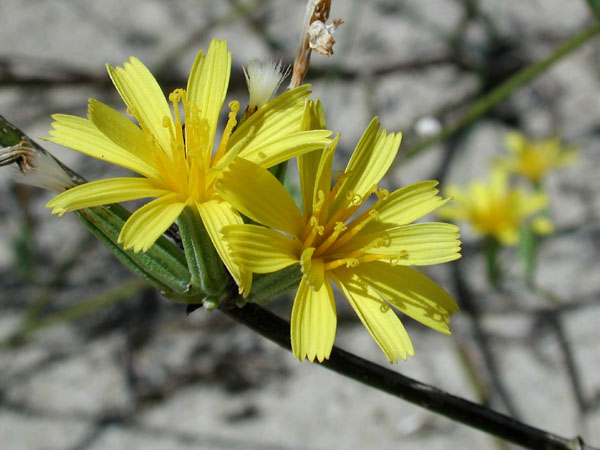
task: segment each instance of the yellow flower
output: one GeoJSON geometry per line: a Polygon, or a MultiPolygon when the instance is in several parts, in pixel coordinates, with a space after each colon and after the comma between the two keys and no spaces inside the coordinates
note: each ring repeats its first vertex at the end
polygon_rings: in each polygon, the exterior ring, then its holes
{"type": "MultiPolygon", "coordinates": [[[[437,194],[434,180],[409,185],[392,193],[377,188],[377,184],[389,168],[396,155],[401,139],[401,134],[387,134],[374,119],[366,129],[345,171],[337,177],[337,183],[331,188],[332,160],[337,140],[322,152],[314,152],[300,156],[298,161],[304,205],[301,213],[290,195],[274,176],[252,162],[239,159],[230,164],[227,175],[217,183],[217,190],[246,216],[270,228],[257,225],[233,225],[224,227],[222,231],[235,262],[254,273],[267,273],[276,271],[296,263],[300,263],[303,274],[295,299],[291,317],[291,340],[293,352],[297,358],[322,361],[330,356],[336,330],[336,312],[331,281],[337,285],[376,342],[391,362],[414,354],[412,343],[399,319],[389,304],[416,320],[441,332],[449,334],[449,318],[458,308],[448,293],[424,275],[409,267],[441,263],[459,258],[460,243],[455,225],[440,223],[410,223],[445,203],[437,194]],[[377,200],[372,204],[364,204],[371,194],[376,194],[377,200]],[[246,189],[250,182],[254,189],[246,189]]],[[[310,103],[310,128],[325,128],[325,123],[320,105],[310,103]]]]}
{"type": "Polygon", "coordinates": [[[511,173],[515,173],[527,178],[535,183],[539,183],[548,172],[554,169],[571,164],[576,158],[578,152],[572,148],[563,146],[558,138],[554,139],[540,140],[529,140],[521,132],[511,132],[506,135],[505,144],[511,153],[499,160],[497,166],[511,173]]]}
{"type": "MultiPolygon", "coordinates": [[[[489,184],[478,181],[472,182],[466,190],[453,185],[449,186],[445,192],[455,199],[452,203],[439,210],[439,216],[447,219],[467,221],[472,227],[474,231],[482,235],[496,238],[500,242],[507,245],[513,245],[517,243],[519,238],[519,230],[522,224],[537,213],[543,211],[547,206],[547,198],[542,192],[529,193],[521,189],[511,188],[508,184],[506,171],[494,170],[489,184]]],[[[534,219],[532,224],[535,231],[541,234],[551,233],[553,229],[551,221],[547,217],[539,216],[534,219]]]]}
{"type": "Polygon", "coordinates": [[[139,127],[110,107],[95,100],[90,100],[88,119],[56,114],[50,140],[88,155],[129,169],[143,176],[107,179],[88,183],[63,192],[47,203],[59,215],[82,208],[149,197],[158,197],[134,212],[122,228],[119,238],[125,249],[145,252],[178,217],[186,206],[196,207],[220,256],[242,291],[249,290],[251,274],[234,263],[227,253],[218,233],[223,225],[243,223],[241,216],[214,191],[214,182],[234,157],[241,157],[267,168],[304,152],[320,148],[330,143],[328,131],[301,131],[300,126],[306,100],[309,94],[307,85],[288,91],[262,107],[234,131],[239,104],[232,100],[227,122],[217,149],[213,152],[218,120],[226,94],[230,76],[231,58],[225,41],[213,40],[206,55],[199,52],[193,64],[186,89],[177,89],[168,96],[173,106],[173,114],[158,83],[146,67],[134,57],[122,67],[108,67],[109,75],[128,108],[128,113],[138,119],[139,127]],[[180,106],[184,109],[185,128],[180,119],[180,106]]]}

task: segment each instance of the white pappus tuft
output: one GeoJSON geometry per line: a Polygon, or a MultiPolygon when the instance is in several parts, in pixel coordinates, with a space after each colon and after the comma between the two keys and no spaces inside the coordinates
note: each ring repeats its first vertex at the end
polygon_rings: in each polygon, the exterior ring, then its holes
{"type": "Polygon", "coordinates": [[[274,95],[283,80],[289,73],[289,67],[284,68],[281,62],[270,59],[253,59],[249,61],[248,66],[243,68],[249,91],[249,99],[248,110],[254,111],[268,102],[274,95]]]}

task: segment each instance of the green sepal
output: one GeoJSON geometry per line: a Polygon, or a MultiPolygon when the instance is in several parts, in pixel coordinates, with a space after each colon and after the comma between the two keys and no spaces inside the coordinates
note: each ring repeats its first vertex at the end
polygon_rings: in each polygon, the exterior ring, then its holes
{"type": "Polygon", "coordinates": [[[181,238],[185,256],[191,277],[189,282],[191,287],[202,291],[209,295],[214,296],[224,291],[229,282],[228,274],[208,234],[198,211],[194,208],[190,207],[185,207],[178,219],[179,230],[181,238]]]}
{"type": "Polygon", "coordinates": [[[288,162],[289,161],[285,161],[283,162],[278,164],[268,169],[277,179],[281,184],[284,184],[287,172],[288,162]]]}
{"type": "Polygon", "coordinates": [[[244,301],[263,305],[268,303],[277,297],[297,287],[302,277],[302,272],[299,264],[295,264],[275,272],[266,274],[255,274],[253,278],[251,291],[244,301]]]}
{"type": "Polygon", "coordinates": [[[150,283],[166,297],[175,301],[187,303],[200,303],[204,297],[203,293],[190,288],[190,276],[183,253],[177,246],[164,237],[160,237],[148,251],[136,253],[130,250],[124,250],[122,245],[118,243],[118,237],[123,225],[131,214],[118,204],[108,205],[82,209],[74,212],[95,236],[127,267],[133,272],[150,283]]]}

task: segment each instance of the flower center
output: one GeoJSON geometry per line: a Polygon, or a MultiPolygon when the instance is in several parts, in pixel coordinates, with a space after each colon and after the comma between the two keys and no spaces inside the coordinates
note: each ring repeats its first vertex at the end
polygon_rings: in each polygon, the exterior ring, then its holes
{"type": "Polygon", "coordinates": [[[161,173],[163,187],[171,191],[180,193],[186,203],[190,204],[207,200],[211,197],[214,192],[212,187],[220,171],[214,168],[226,153],[228,141],[237,123],[236,116],[239,109],[239,104],[236,100],[229,103],[230,113],[218,148],[213,156],[209,144],[212,140],[210,134],[210,127],[208,121],[202,114],[195,104],[189,104],[186,99],[185,90],[176,88],[168,97],[173,106],[173,118],[167,116],[163,117],[163,126],[168,129],[171,137],[171,147],[168,152],[158,149],[154,152],[156,165],[161,173]],[[181,122],[180,111],[180,103],[182,103],[185,120],[185,125],[181,122]]]}
{"type": "Polygon", "coordinates": [[[371,249],[386,244],[381,238],[374,238],[363,243],[358,248],[347,246],[370,222],[378,220],[379,216],[377,209],[381,202],[388,197],[389,192],[385,190],[379,190],[375,184],[363,197],[351,191],[345,195],[345,201],[334,213],[327,217],[340,185],[341,178],[326,199],[323,191],[318,191],[318,199],[314,206],[312,215],[308,219],[303,240],[302,251],[313,247],[312,259],[323,259],[325,270],[331,270],[341,266],[354,267],[363,262],[373,261],[383,258],[389,258],[389,255],[382,255],[367,253],[371,249]],[[371,194],[376,194],[378,199],[375,203],[353,219],[347,222],[351,217],[355,215],[371,194]]]}

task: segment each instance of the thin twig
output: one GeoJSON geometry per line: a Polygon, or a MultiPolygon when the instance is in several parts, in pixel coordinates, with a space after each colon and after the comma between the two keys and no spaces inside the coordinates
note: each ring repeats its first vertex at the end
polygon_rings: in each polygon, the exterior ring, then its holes
{"type": "Polygon", "coordinates": [[[600,32],[600,21],[596,23],[579,34],[573,37],[562,45],[547,57],[522,69],[503,83],[498,86],[486,95],[473,103],[458,122],[445,128],[436,136],[425,140],[402,152],[396,162],[398,164],[402,161],[418,154],[431,146],[442,142],[473,123],[484,115],[493,107],[502,101],[517,89],[531,81],[551,67],[565,56],[579,48],[600,32]]]}
{"type": "MultiPolygon", "coordinates": [[[[530,426],[487,408],[375,364],[338,348],[334,347],[329,360],[324,361],[321,365],[340,374],[449,418],[512,442],[529,448],[560,449],[569,450],[594,448],[584,444],[581,438],[567,439],[530,426]]],[[[291,351],[289,322],[254,304],[247,304],[242,308],[237,308],[228,302],[220,307],[221,311],[289,351],[291,351]]]]}

